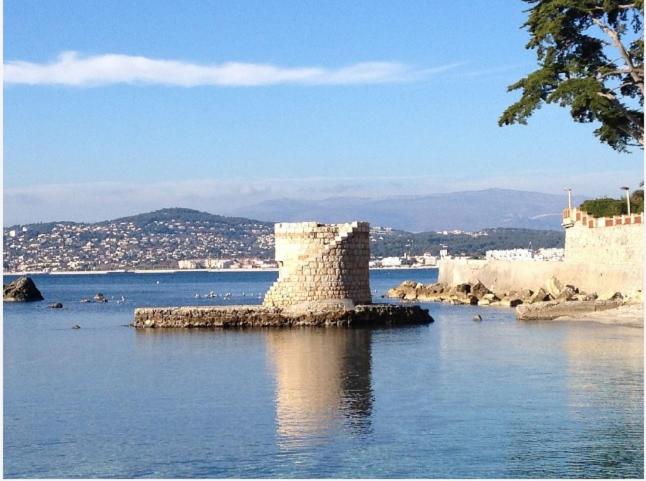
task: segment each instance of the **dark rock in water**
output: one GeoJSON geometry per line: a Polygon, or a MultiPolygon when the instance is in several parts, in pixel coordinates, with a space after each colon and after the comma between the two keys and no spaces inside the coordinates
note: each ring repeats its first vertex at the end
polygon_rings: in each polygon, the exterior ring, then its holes
{"type": "Polygon", "coordinates": [[[63,308],[63,304],[61,303],[55,303],[51,304],[47,307],[54,309],[58,309],[63,308]]]}
{"type": "Polygon", "coordinates": [[[80,329],[81,327],[79,325],[75,324],[72,328],[73,329],[80,329]]]}
{"type": "Polygon", "coordinates": [[[481,315],[477,314],[473,316],[472,320],[475,321],[482,321],[482,319],[481,315]]]}
{"type": "Polygon", "coordinates": [[[21,277],[3,286],[3,300],[6,302],[23,302],[40,301],[44,299],[42,295],[30,277],[21,277]]]}
{"type": "Polygon", "coordinates": [[[94,296],[94,300],[95,302],[106,303],[108,302],[108,300],[105,296],[105,295],[99,292],[94,296]]]}

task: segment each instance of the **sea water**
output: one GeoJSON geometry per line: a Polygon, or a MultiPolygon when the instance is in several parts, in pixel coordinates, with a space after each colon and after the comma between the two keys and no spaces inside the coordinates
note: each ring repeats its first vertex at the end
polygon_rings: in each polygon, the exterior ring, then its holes
{"type": "MultiPolygon", "coordinates": [[[[580,322],[518,322],[510,309],[426,304],[436,322],[426,326],[385,329],[319,328],[232,330],[138,330],[128,327],[135,307],[256,303],[276,277],[276,272],[189,273],[33,276],[47,301],[4,305],[4,476],[9,477],[603,477],[643,477],[643,329],[580,322]],[[99,291],[109,298],[109,303],[80,303],[99,291]],[[48,309],[49,302],[62,302],[64,309],[48,309]],[[474,314],[481,314],[483,322],[471,321],[474,314]]],[[[435,270],[372,271],[371,284],[376,301],[387,289],[409,278],[425,283],[436,281],[435,270]]]]}

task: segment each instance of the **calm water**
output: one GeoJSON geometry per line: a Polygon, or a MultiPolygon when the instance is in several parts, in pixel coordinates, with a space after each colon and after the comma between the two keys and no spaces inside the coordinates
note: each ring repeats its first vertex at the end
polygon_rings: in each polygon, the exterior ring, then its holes
{"type": "MultiPolygon", "coordinates": [[[[230,303],[255,302],[275,278],[275,273],[185,273],[177,274],[125,274],[82,276],[34,276],[46,302],[4,305],[4,476],[14,477],[643,477],[643,330],[589,323],[519,323],[510,310],[428,304],[436,322],[429,326],[394,329],[312,329],[228,331],[166,330],[137,331],[128,327],[135,306],[213,304],[218,300],[194,299],[195,294],[232,292],[230,303]],[[106,304],[83,304],[78,301],[99,291],[115,299],[106,304]],[[46,309],[47,302],[62,301],[63,310],[46,309]],[[485,320],[478,324],[470,319],[479,312],[485,320]]],[[[371,287],[381,293],[407,277],[433,282],[435,271],[373,271],[371,287]]]]}

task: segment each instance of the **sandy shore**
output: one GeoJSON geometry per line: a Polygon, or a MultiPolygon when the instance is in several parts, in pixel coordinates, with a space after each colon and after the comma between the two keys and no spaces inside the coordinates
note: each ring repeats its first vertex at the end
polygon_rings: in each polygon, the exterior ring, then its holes
{"type": "Polygon", "coordinates": [[[602,311],[584,313],[574,316],[564,316],[554,319],[559,321],[563,320],[572,321],[591,321],[605,324],[644,328],[644,308],[643,304],[626,304],[614,309],[602,311]]]}

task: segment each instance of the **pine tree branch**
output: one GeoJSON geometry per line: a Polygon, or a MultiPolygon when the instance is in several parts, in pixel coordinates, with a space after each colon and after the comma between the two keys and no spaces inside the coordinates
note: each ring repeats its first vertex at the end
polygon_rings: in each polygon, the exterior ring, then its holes
{"type": "Polygon", "coordinates": [[[618,33],[612,28],[598,18],[593,17],[592,20],[597,26],[609,36],[614,46],[618,49],[621,56],[626,64],[631,77],[640,91],[643,98],[644,92],[644,82],[643,67],[640,69],[635,66],[627,50],[621,41],[618,33]]]}

